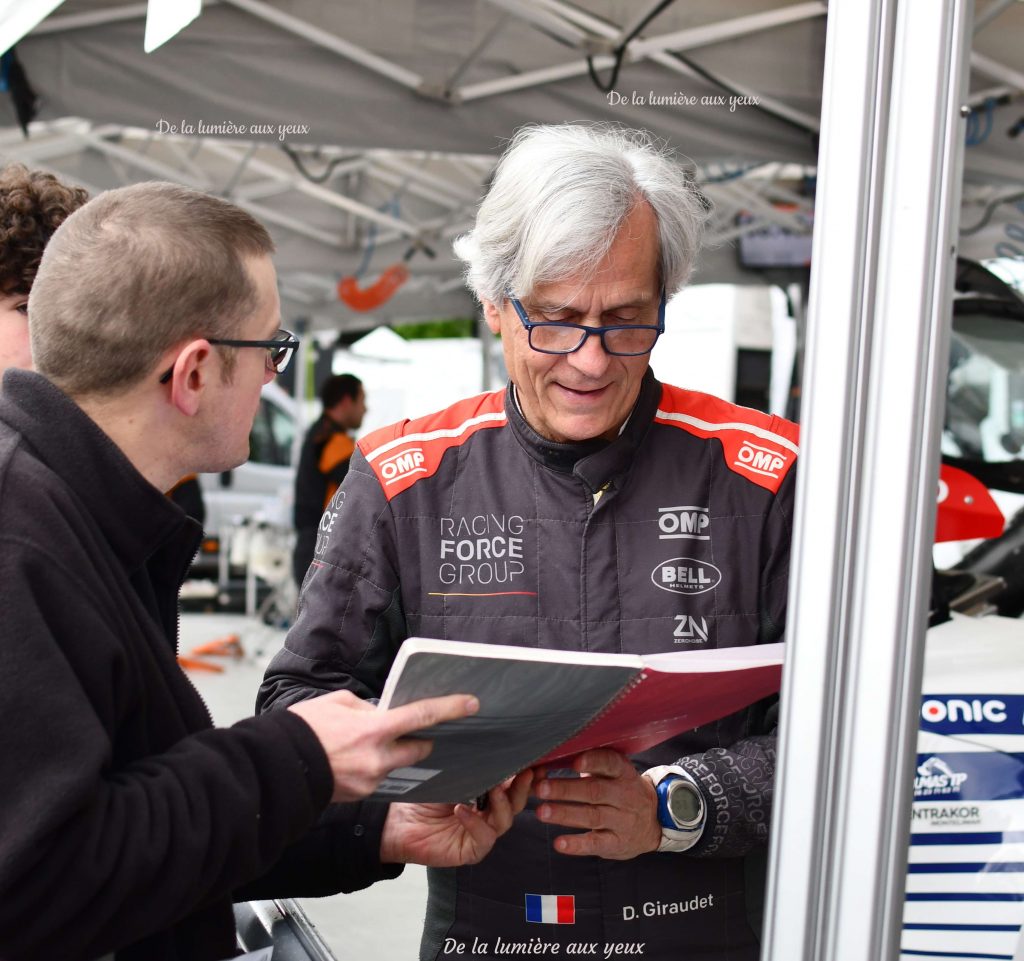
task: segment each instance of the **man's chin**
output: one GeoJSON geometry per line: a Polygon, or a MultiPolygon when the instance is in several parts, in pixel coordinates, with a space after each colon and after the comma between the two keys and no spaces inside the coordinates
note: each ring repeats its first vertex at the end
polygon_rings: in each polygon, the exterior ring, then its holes
{"type": "Polygon", "coordinates": [[[230,456],[227,451],[223,452],[221,456],[214,459],[209,462],[204,466],[197,468],[195,472],[200,473],[223,473],[231,471],[245,464],[249,459],[249,452],[248,447],[244,452],[236,453],[230,456]]]}
{"type": "Polygon", "coordinates": [[[610,417],[589,416],[569,416],[559,419],[554,423],[550,425],[555,439],[563,443],[579,443],[597,439],[611,439],[618,434],[619,423],[613,423],[610,417]]]}

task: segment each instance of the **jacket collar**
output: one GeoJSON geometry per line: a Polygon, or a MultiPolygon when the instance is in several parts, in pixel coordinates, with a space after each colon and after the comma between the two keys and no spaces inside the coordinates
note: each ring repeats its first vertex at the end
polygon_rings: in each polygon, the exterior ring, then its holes
{"type": "Polygon", "coordinates": [[[71,399],[40,374],[10,369],[4,376],[0,404],[0,419],[20,435],[36,457],[73,489],[127,570],[139,569],[154,552],[175,538],[181,538],[183,552],[191,545],[191,555],[198,545],[199,528],[183,511],[143,477],[110,438],[71,399]]]}
{"type": "Polygon", "coordinates": [[[636,403],[621,433],[611,441],[599,439],[570,443],[558,443],[540,436],[524,418],[514,397],[514,390],[511,384],[506,392],[505,408],[508,421],[518,441],[531,456],[545,467],[558,472],[578,475],[594,493],[599,490],[615,477],[628,469],[643,438],[650,427],[662,393],[662,388],[649,367],[643,378],[636,403]]]}

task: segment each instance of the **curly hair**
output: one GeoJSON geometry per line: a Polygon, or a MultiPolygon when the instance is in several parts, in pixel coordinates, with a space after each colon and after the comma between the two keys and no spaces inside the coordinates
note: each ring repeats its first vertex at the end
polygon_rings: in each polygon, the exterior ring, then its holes
{"type": "Polygon", "coordinates": [[[44,249],[51,236],[66,218],[90,199],[84,189],[66,185],[51,174],[40,171],[31,171],[21,164],[11,164],[0,170],[0,294],[28,294],[35,279],[44,249]]]}

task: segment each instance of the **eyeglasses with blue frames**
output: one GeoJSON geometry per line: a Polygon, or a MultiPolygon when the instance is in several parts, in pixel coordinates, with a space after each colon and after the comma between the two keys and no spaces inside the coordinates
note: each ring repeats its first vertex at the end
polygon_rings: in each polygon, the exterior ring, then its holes
{"type": "Polygon", "coordinates": [[[543,322],[532,322],[519,300],[509,294],[508,298],[528,334],[529,346],[535,351],[556,355],[569,354],[580,350],[590,336],[599,336],[604,350],[613,356],[640,356],[650,352],[665,329],[666,293],[662,287],[658,311],[658,321],[657,325],[625,324],[593,327],[561,321],[543,322]]]}
{"type": "MultiPolygon", "coordinates": [[[[208,343],[221,346],[262,348],[267,351],[266,365],[268,370],[272,370],[277,374],[282,373],[288,365],[295,350],[299,345],[299,340],[294,334],[281,328],[271,340],[254,340],[207,338],[208,343]]],[[[160,383],[165,384],[170,381],[173,371],[173,365],[160,377],[160,383]]]]}

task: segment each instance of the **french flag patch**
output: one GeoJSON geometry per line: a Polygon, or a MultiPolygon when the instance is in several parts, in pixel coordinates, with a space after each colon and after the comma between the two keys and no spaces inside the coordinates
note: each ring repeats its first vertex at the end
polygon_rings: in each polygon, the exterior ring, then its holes
{"type": "Polygon", "coordinates": [[[526,920],[533,923],[556,924],[575,924],[575,907],[573,895],[551,895],[525,894],[525,902],[526,920]]]}

